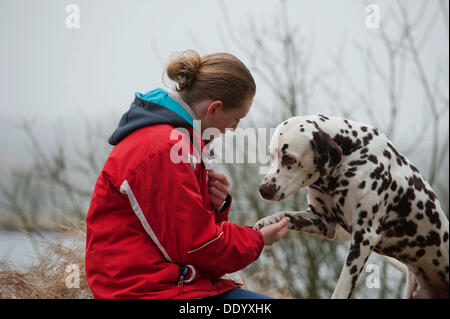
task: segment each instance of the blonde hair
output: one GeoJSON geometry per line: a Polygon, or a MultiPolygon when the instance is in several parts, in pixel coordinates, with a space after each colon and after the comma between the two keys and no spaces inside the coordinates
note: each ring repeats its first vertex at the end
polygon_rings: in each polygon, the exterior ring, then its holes
{"type": "Polygon", "coordinates": [[[256,84],[248,68],[237,58],[231,54],[227,53],[218,53],[206,55],[202,57],[194,50],[188,50],[178,54],[170,60],[166,68],[167,77],[176,83],[175,89],[181,94],[186,103],[190,104],[198,102],[206,99],[219,100],[223,102],[225,108],[236,108],[241,106],[242,102],[254,96],[256,92],[256,84]]]}

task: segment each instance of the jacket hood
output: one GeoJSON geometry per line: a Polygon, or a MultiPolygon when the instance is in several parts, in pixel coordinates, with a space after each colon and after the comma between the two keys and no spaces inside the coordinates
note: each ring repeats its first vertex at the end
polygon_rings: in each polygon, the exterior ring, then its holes
{"type": "Polygon", "coordinates": [[[108,139],[109,144],[114,145],[118,144],[120,141],[133,132],[141,128],[161,124],[168,124],[174,127],[192,127],[198,131],[194,123],[192,116],[174,99],[170,97],[168,92],[162,89],[158,88],[144,94],[140,93],[135,93],[135,98],[129,109],[121,118],[117,128],[108,139]]]}

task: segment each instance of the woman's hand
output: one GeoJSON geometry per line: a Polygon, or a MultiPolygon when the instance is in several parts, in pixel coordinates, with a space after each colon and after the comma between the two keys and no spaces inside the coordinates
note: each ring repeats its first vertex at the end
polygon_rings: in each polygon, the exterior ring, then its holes
{"type": "Polygon", "coordinates": [[[266,226],[260,229],[264,236],[264,245],[271,245],[281,239],[288,231],[289,217],[285,217],[277,223],[266,226]]]}
{"type": "Polygon", "coordinates": [[[214,209],[216,210],[221,207],[226,198],[229,193],[229,188],[230,184],[228,180],[225,175],[218,173],[211,169],[206,172],[208,172],[208,187],[210,198],[211,203],[214,209]]]}

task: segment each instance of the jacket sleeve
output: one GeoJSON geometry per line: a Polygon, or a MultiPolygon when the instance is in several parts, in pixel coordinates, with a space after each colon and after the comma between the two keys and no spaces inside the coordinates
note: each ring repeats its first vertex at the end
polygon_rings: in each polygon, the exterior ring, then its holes
{"type": "Polygon", "coordinates": [[[261,232],[248,227],[239,226],[226,221],[229,207],[217,216],[215,211],[206,209],[203,204],[203,196],[193,169],[189,163],[174,163],[170,157],[170,150],[156,152],[134,171],[124,182],[127,187],[121,187],[121,192],[128,195],[132,207],[147,232],[167,260],[184,265],[190,264],[208,272],[212,277],[217,278],[244,268],[258,258],[264,246],[264,239],[261,232]]]}

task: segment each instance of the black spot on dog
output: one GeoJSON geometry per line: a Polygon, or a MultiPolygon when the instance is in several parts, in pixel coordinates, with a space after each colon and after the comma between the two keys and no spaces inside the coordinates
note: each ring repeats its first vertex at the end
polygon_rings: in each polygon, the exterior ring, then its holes
{"type": "Polygon", "coordinates": [[[424,202],[421,201],[417,202],[416,206],[418,206],[416,207],[422,210],[424,207],[423,203],[424,202]]]}
{"type": "Polygon", "coordinates": [[[357,272],[357,267],[355,264],[350,270],[350,274],[353,274],[357,272]]]}
{"type": "Polygon", "coordinates": [[[374,181],[372,184],[372,190],[376,190],[377,185],[377,181],[374,181]]]}
{"type": "Polygon", "coordinates": [[[355,160],[348,163],[349,166],[354,166],[363,165],[367,163],[367,161],[365,160],[355,160]]]}
{"type": "Polygon", "coordinates": [[[416,257],[420,258],[421,257],[425,255],[425,250],[423,249],[421,249],[416,252],[416,257]]]}
{"type": "Polygon", "coordinates": [[[383,163],[379,163],[381,164],[375,168],[371,173],[370,175],[371,179],[376,180],[378,180],[382,178],[382,173],[383,173],[385,168],[383,163]]]}
{"type": "Polygon", "coordinates": [[[424,215],[420,213],[418,213],[415,215],[416,219],[421,220],[424,218],[424,215]]]}
{"type": "Polygon", "coordinates": [[[415,172],[417,173],[421,173],[419,171],[413,164],[409,163],[410,168],[415,172]]]}
{"type": "Polygon", "coordinates": [[[361,142],[359,139],[355,142],[350,138],[349,137],[338,134],[337,135],[333,137],[334,142],[341,148],[343,155],[348,155],[361,148],[361,142]]]}
{"type": "Polygon", "coordinates": [[[405,157],[399,153],[391,143],[387,143],[388,147],[393,151],[396,156],[397,164],[400,165],[398,166],[407,165],[407,161],[405,157]]]}
{"type": "Polygon", "coordinates": [[[367,217],[367,211],[361,211],[359,215],[360,218],[364,218],[367,217]]]}
{"type": "Polygon", "coordinates": [[[364,137],[363,138],[363,143],[364,145],[368,145],[370,141],[371,140],[373,139],[373,135],[370,133],[368,133],[368,135],[364,137]]]}
{"type": "Polygon", "coordinates": [[[408,188],[404,195],[403,194],[397,206],[397,212],[400,218],[401,217],[405,217],[409,216],[409,215],[412,210],[412,202],[415,198],[415,194],[413,189],[409,188],[408,188]]]}
{"type": "Polygon", "coordinates": [[[354,276],[353,274],[352,280],[352,284],[349,295],[348,294],[347,298],[348,300],[351,296],[354,289],[356,285],[356,283],[358,276],[356,273],[354,276]]]}
{"type": "Polygon", "coordinates": [[[391,185],[390,189],[393,191],[395,191],[397,188],[397,184],[395,180],[391,183],[391,185]]]}
{"type": "Polygon", "coordinates": [[[344,174],[345,176],[350,178],[351,177],[355,177],[353,176],[357,175],[350,170],[347,170],[344,174]]]}
{"type": "Polygon", "coordinates": [[[299,230],[305,227],[312,225],[312,222],[301,217],[299,217],[295,218],[291,216],[287,216],[290,218],[290,223],[293,224],[294,228],[299,230]]]}
{"type": "Polygon", "coordinates": [[[289,124],[288,123],[288,121],[286,121],[282,124],[285,125],[289,124]]]}
{"type": "Polygon", "coordinates": [[[372,209],[372,213],[375,214],[377,213],[379,209],[379,205],[378,204],[374,204],[376,205],[373,205],[372,209]]]}
{"type": "Polygon", "coordinates": [[[376,230],[376,232],[375,230],[376,234],[379,234],[377,235],[381,234],[382,229],[381,225],[379,225],[376,230]]]}
{"type": "Polygon", "coordinates": [[[419,247],[425,247],[426,245],[426,240],[424,236],[420,235],[418,235],[415,239],[416,242],[419,247]]]}
{"type": "Polygon", "coordinates": [[[414,187],[416,190],[425,192],[430,198],[431,201],[435,201],[436,197],[437,198],[434,192],[426,187],[422,179],[422,178],[419,177],[415,175],[414,175],[409,178],[408,177],[408,182],[409,186],[414,186],[414,187]]]}
{"type": "Polygon", "coordinates": [[[391,153],[389,151],[385,150],[384,150],[383,154],[386,158],[391,159],[391,153]]]}
{"type": "Polygon", "coordinates": [[[386,231],[386,236],[389,237],[396,237],[415,236],[417,232],[417,224],[412,221],[409,221],[404,218],[400,218],[402,219],[397,219],[387,222],[386,221],[382,228],[386,231]]]}
{"type": "Polygon", "coordinates": [[[378,162],[377,158],[373,155],[369,155],[368,160],[376,164],[378,163],[378,162]]]}
{"type": "Polygon", "coordinates": [[[366,182],[364,181],[362,181],[358,187],[358,188],[362,189],[366,188],[365,187],[366,182]]]}
{"type": "Polygon", "coordinates": [[[441,222],[439,216],[439,214],[435,211],[434,210],[436,207],[436,205],[432,202],[429,200],[427,200],[426,204],[425,202],[426,214],[432,224],[436,224],[436,226],[439,230],[441,227],[441,222]]]}
{"type": "Polygon", "coordinates": [[[354,237],[354,241],[355,245],[359,245],[363,240],[363,235],[365,232],[366,231],[363,230],[355,232],[354,237]]]}
{"type": "Polygon", "coordinates": [[[439,234],[435,231],[433,230],[429,232],[426,238],[426,244],[429,246],[435,245],[440,247],[441,241],[439,234]]]}
{"type": "Polygon", "coordinates": [[[296,163],[296,159],[288,155],[283,155],[282,157],[281,166],[283,167],[289,165],[295,164],[296,163]]]}
{"type": "Polygon", "coordinates": [[[353,260],[359,257],[360,255],[360,250],[359,245],[356,247],[352,246],[348,255],[346,263],[348,267],[349,266],[350,266],[353,260]]]}

